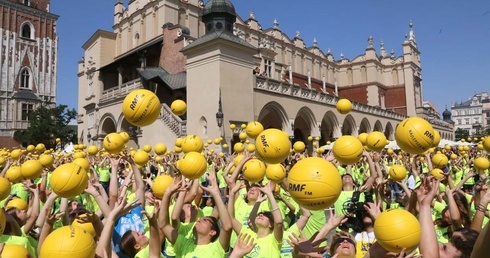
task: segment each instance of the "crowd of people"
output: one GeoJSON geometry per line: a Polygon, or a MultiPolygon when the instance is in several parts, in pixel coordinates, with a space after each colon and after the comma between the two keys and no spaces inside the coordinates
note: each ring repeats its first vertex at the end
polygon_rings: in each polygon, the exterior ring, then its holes
{"type": "MultiPolygon", "coordinates": [[[[128,149],[119,155],[101,154],[86,157],[90,165],[88,188],[75,198],[61,198],[49,187],[50,174],[59,165],[73,161],[70,155],[58,156],[53,166],[43,170],[41,177],[12,184],[10,195],[0,202],[6,217],[6,226],[0,238],[0,250],[11,243],[25,247],[31,257],[38,257],[44,241],[52,231],[66,225],[79,226],[93,235],[97,257],[185,257],[330,257],[334,258],[389,257],[422,257],[426,258],[449,257],[490,257],[490,230],[488,226],[490,195],[487,182],[488,170],[479,170],[474,167],[474,159],[487,154],[475,146],[463,153],[456,148],[446,149],[434,149],[423,155],[410,155],[402,151],[386,152],[364,151],[361,161],[353,165],[341,165],[330,152],[322,154],[293,153],[282,163],[287,172],[300,160],[312,155],[321,157],[335,164],[342,179],[342,190],[335,204],[323,210],[308,210],[298,205],[288,192],[287,177],[278,183],[265,179],[250,183],[241,173],[243,165],[255,156],[247,151],[222,157],[215,153],[208,153],[206,173],[198,179],[190,180],[181,175],[176,165],[180,155],[174,153],[158,157],[154,154],[146,165],[140,166],[135,163],[128,149]],[[413,250],[404,249],[399,253],[389,252],[378,243],[374,232],[377,216],[389,209],[401,209],[409,211],[417,217],[421,227],[420,244],[413,250]],[[437,152],[445,154],[449,159],[442,176],[432,175],[431,157],[437,152]],[[171,175],[173,182],[164,192],[163,197],[152,191],[153,179],[162,174],[171,175]],[[398,182],[390,178],[389,169],[396,164],[404,166],[408,172],[406,178],[398,182]]],[[[19,165],[30,159],[35,159],[35,155],[27,154],[16,160],[8,159],[3,166],[2,178],[11,165],[19,165]]],[[[402,237],[405,232],[391,232],[402,237]]]]}

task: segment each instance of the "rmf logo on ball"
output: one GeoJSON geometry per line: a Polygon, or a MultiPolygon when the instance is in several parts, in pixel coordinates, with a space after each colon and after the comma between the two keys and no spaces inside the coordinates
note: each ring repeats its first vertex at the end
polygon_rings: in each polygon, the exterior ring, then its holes
{"type": "Polygon", "coordinates": [[[130,105],[131,110],[135,111],[134,110],[140,98],[144,98],[145,96],[145,95],[144,93],[141,97],[137,95],[136,94],[131,104],[130,105]]]}

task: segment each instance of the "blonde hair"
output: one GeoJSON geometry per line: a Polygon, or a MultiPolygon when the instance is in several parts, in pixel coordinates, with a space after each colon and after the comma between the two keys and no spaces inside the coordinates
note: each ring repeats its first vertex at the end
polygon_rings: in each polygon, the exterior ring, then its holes
{"type": "Polygon", "coordinates": [[[347,238],[352,239],[355,243],[355,238],[349,233],[347,232],[341,231],[336,233],[331,237],[330,246],[330,250],[329,248],[330,254],[331,255],[333,255],[335,252],[335,247],[334,243],[335,243],[337,239],[342,238],[347,238]]]}

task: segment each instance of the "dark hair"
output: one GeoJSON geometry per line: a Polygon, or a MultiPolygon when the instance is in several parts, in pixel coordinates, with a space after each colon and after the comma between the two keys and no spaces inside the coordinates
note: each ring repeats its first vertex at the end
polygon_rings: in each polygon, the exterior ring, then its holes
{"type": "Polygon", "coordinates": [[[89,211],[82,207],[77,207],[76,209],[72,210],[69,214],[70,223],[71,223],[79,216],[84,214],[88,214],[89,212],[89,211]]]}
{"type": "MultiPolygon", "coordinates": [[[[211,242],[215,242],[218,238],[220,234],[220,229],[218,219],[212,216],[206,216],[200,219],[207,219],[210,221],[211,225],[211,229],[215,231],[216,233],[215,235],[211,237],[211,242]]],[[[194,227],[193,229],[193,233],[196,237],[196,227],[194,227]]]]}
{"type": "Polygon", "coordinates": [[[461,252],[461,256],[457,257],[460,258],[470,258],[474,246],[479,234],[478,232],[472,229],[466,228],[461,228],[454,231],[462,233],[451,237],[450,241],[454,246],[455,248],[461,252]]]}
{"type": "Polygon", "coordinates": [[[270,222],[270,224],[272,228],[273,231],[274,227],[274,218],[272,212],[268,211],[262,211],[264,212],[260,212],[256,215],[259,216],[257,215],[262,215],[268,218],[270,222]]]}
{"type": "Polygon", "coordinates": [[[135,257],[138,251],[138,250],[135,249],[136,241],[133,236],[132,233],[134,231],[128,230],[130,231],[125,232],[121,238],[120,241],[119,246],[120,244],[120,249],[122,252],[124,254],[130,257],[135,257]]]}

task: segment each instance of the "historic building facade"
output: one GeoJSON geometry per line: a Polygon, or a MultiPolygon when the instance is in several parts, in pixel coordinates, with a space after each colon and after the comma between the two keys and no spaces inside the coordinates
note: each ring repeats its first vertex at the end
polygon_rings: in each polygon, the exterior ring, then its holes
{"type": "Polygon", "coordinates": [[[56,67],[57,61],[58,39],[56,32],[56,23],[58,16],[49,12],[50,0],[0,0],[0,147],[20,147],[13,139],[14,130],[26,129],[28,125],[28,113],[44,102],[51,103],[56,103],[56,67]]]}
{"type": "Polygon", "coordinates": [[[233,4],[226,0],[217,1],[179,0],[133,0],[126,8],[120,0],[115,3],[113,31],[98,30],[83,46],[85,54],[79,65],[79,99],[78,136],[80,142],[100,144],[106,134],[117,131],[131,132],[133,145],[162,142],[172,147],[175,138],[189,133],[198,134],[206,140],[222,136],[229,145],[237,140],[238,129],[230,131],[228,125],[245,123],[255,120],[262,122],[266,128],[278,128],[289,133],[292,140],[306,140],[309,135],[321,137],[320,144],[347,134],[357,135],[362,132],[381,131],[390,139],[394,139],[394,130],[399,122],[407,116],[420,116],[430,121],[445,139],[453,139],[452,125],[434,116],[432,108],[423,105],[420,56],[411,22],[409,33],[401,43],[402,55],[398,56],[385,50],[382,41],[377,51],[372,37],[367,38],[366,49],[354,59],[334,58],[330,51],[322,51],[315,40],[312,46],[306,45],[299,32],[292,38],[282,32],[276,20],[270,28],[262,28],[252,11],[247,19],[237,18],[233,4]],[[127,93],[135,88],[146,88],[155,92],[162,102],[161,117],[152,125],[141,128],[132,127],[122,116],[121,103],[127,93]],[[169,106],[174,99],[184,99],[188,105],[187,114],[181,118],[171,113],[169,106]],[[344,116],[336,112],[335,105],[339,98],[347,98],[353,101],[353,111],[344,116]]]}
{"type": "Polygon", "coordinates": [[[462,129],[468,131],[470,135],[480,134],[483,129],[484,131],[488,123],[487,114],[489,111],[488,104],[490,97],[486,91],[481,93],[475,94],[466,101],[462,101],[458,103],[453,103],[451,109],[453,120],[455,123],[455,130],[462,129]]]}

